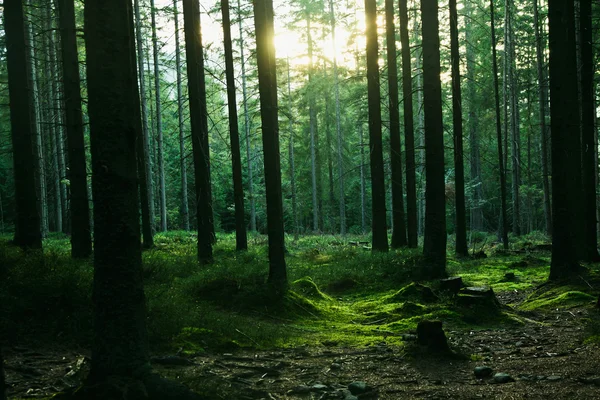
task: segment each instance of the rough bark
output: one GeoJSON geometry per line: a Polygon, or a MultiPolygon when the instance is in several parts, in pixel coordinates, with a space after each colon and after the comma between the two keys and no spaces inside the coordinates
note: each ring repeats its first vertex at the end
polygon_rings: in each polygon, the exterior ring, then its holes
{"type": "Polygon", "coordinates": [[[307,94],[309,109],[310,152],[311,158],[311,173],[312,195],[313,232],[319,232],[319,216],[320,212],[318,199],[320,194],[318,185],[317,156],[317,122],[316,103],[313,91],[314,80],[313,77],[313,46],[311,30],[311,14],[307,10],[306,20],[307,28],[307,47],[309,63],[308,66],[308,81],[307,94]]]}
{"type": "Polygon", "coordinates": [[[294,134],[292,112],[291,84],[290,71],[290,63],[288,57],[287,64],[287,82],[288,98],[289,128],[288,126],[290,136],[288,145],[289,167],[289,172],[292,201],[292,214],[294,230],[294,237],[297,241],[299,234],[299,227],[298,212],[296,183],[295,172],[295,162],[294,139],[294,134]]]}

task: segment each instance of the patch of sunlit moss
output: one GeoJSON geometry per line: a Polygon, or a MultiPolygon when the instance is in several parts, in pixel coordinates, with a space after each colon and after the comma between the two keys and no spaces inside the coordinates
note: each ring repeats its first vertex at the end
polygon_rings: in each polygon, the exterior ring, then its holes
{"type": "Polygon", "coordinates": [[[544,293],[542,297],[528,299],[521,307],[521,309],[528,311],[539,309],[564,308],[571,308],[586,305],[596,300],[596,297],[580,291],[573,290],[558,294],[554,290],[544,293]]]}

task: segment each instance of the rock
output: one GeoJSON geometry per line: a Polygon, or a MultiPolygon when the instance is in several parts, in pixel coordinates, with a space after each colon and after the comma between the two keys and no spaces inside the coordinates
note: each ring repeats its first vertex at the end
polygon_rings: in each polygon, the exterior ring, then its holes
{"type": "Polygon", "coordinates": [[[493,370],[491,367],[485,366],[479,366],[474,369],[474,374],[478,379],[486,378],[492,375],[493,370]]]}
{"type": "Polygon", "coordinates": [[[442,321],[435,321],[425,320],[418,323],[417,330],[417,336],[419,344],[427,346],[429,350],[436,352],[450,352],[445,334],[442,328],[442,321]]]}
{"type": "Polygon", "coordinates": [[[443,291],[449,292],[453,294],[457,294],[463,286],[463,282],[461,277],[452,277],[440,280],[440,290],[443,291]]]}
{"type": "Polygon", "coordinates": [[[514,378],[508,374],[504,373],[496,373],[493,379],[495,383],[503,384],[505,383],[514,382],[514,378]]]}
{"type": "Polygon", "coordinates": [[[348,385],[348,389],[351,393],[353,395],[361,394],[371,390],[370,386],[365,382],[363,381],[355,381],[348,385]]]}

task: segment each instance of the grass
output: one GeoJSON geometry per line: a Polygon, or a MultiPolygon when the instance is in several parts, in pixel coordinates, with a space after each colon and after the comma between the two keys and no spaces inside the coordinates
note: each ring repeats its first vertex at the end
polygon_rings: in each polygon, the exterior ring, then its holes
{"type": "MultiPolygon", "coordinates": [[[[440,319],[450,328],[470,327],[478,328],[517,323],[513,312],[461,306],[453,297],[438,293],[436,282],[413,282],[412,278],[422,262],[421,251],[407,249],[376,254],[348,243],[367,240],[363,237],[305,236],[296,241],[287,237],[289,292],[283,297],[274,296],[266,284],[268,260],[265,236],[254,234],[249,235],[250,250],[236,253],[234,235],[220,235],[214,249],[215,262],[207,266],[199,266],[196,261],[196,236],[189,232],[170,232],[155,235],[155,249],[143,252],[144,276],[147,300],[149,337],[153,349],[158,352],[179,350],[188,354],[217,350],[226,351],[247,346],[262,348],[320,344],[361,346],[381,342],[402,345],[401,334],[414,331],[418,322],[424,319],[440,319]]],[[[72,261],[69,256],[69,243],[66,237],[56,236],[44,241],[44,256],[34,253],[26,254],[0,239],[0,299],[4,325],[13,327],[11,341],[26,337],[50,341],[63,340],[87,346],[91,333],[91,285],[93,268],[90,261],[72,261]]],[[[493,256],[495,249],[486,249],[493,257],[475,260],[448,259],[448,273],[459,276],[470,286],[491,286],[495,292],[526,290],[533,292],[522,308],[528,310],[567,305],[587,304],[592,298],[590,287],[580,286],[557,287],[552,290],[533,290],[547,280],[549,269],[549,254],[536,254],[536,258],[502,254],[493,256]],[[514,273],[515,279],[505,279],[508,272],[514,273]]],[[[521,248],[537,242],[526,238],[516,245],[521,248]]],[[[483,238],[475,248],[479,249],[486,242],[483,238]]]]}

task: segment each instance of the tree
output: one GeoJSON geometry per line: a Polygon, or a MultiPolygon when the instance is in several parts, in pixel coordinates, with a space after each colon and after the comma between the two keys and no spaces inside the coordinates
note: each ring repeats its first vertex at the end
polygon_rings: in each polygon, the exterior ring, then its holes
{"type": "Polygon", "coordinates": [[[225,58],[229,118],[230,140],[232,160],[235,211],[236,231],[236,250],[247,250],[247,238],[244,211],[244,195],[243,188],[238,123],[236,93],[233,60],[233,55],[230,24],[229,4],[229,0],[222,0],[221,5],[223,22],[225,58]]]}
{"type": "Polygon", "coordinates": [[[462,100],[461,92],[460,71],[459,40],[458,35],[458,17],[456,4],[456,0],[449,0],[450,18],[451,50],[452,74],[452,87],[453,121],[454,155],[455,177],[455,197],[456,219],[456,254],[462,256],[468,256],[468,251],[466,229],[465,190],[463,152],[462,100]]]}
{"type": "Polygon", "coordinates": [[[4,371],[4,362],[3,355],[1,347],[0,348],[0,400],[5,400],[7,399],[6,394],[6,385],[4,371]]]}
{"type": "Polygon", "coordinates": [[[401,143],[400,142],[400,121],[398,99],[398,85],[396,53],[396,32],[394,20],[395,15],[394,10],[394,4],[393,0],[386,0],[385,4],[386,20],[386,34],[387,50],[389,101],[390,131],[390,155],[391,171],[393,228],[391,244],[392,249],[407,246],[406,229],[404,211],[401,143]]]}
{"type": "Polygon", "coordinates": [[[186,56],[188,76],[190,115],[194,159],[197,212],[198,238],[198,260],[202,263],[212,262],[213,227],[211,191],[210,186],[210,165],[208,139],[208,118],[206,104],[206,87],[205,83],[203,51],[201,35],[200,14],[198,0],[183,0],[185,41],[186,39],[186,56]]]}
{"type": "Polygon", "coordinates": [[[76,32],[74,2],[73,0],[59,0],[59,15],[63,76],[64,104],[66,129],[68,145],[69,165],[69,176],[71,197],[70,201],[71,217],[71,234],[72,254],[73,258],[84,258],[91,256],[92,250],[89,204],[87,189],[87,175],[85,151],[83,119],[81,110],[82,102],[80,88],[80,79],[76,32]]]}
{"type": "Polygon", "coordinates": [[[388,251],[385,193],[384,171],[382,145],[382,129],[380,97],[378,55],[377,26],[376,20],[377,12],[375,0],[365,0],[366,30],[367,75],[368,85],[368,104],[369,116],[370,158],[372,193],[372,251],[388,251]]]}
{"type": "Polygon", "coordinates": [[[579,136],[579,106],[577,88],[577,79],[575,37],[574,2],[570,0],[549,0],[548,5],[549,28],[550,72],[550,97],[552,156],[553,183],[552,187],[553,201],[553,235],[550,280],[559,279],[579,273],[578,254],[578,214],[582,211],[577,208],[577,198],[582,194],[575,178],[581,166],[581,151],[575,138],[579,136]]]}
{"type": "Polygon", "coordinates": [[[25,30],[23,4],[22,0],[6,0],[4,4],[4,28],[6,40],[6,51],[10,105],[11,134],[13,150],[16,213],[14,243],[24,248],[42,249],[42,237],[40,219],[37,208],[37,202],[35,176],[33,161],[35,157],[33,151],[33,123],[31,119],[31,89],[27,65],[27,47],[25,37],[25,30]]]}
{"type": "Polygon", "coordinates": [[[288,154],[289,156],[289,172],[292,201],[292,215],[294,230],[294,235],[296,241],[298,239],[299,231],[297,196],[296,182],[294,140],[294,134],[292,114],[291,79],[290,78],[290,62],[288,57],[287,62],[287,84],[288,94],[289,132],[288,154]]]}
{"type": "Polygon", "coordinates": [[[446,275],[445,267],[446,261],[446,235],[444,153],[440,70],[440,51],[438,9],[437,0],[421,0],[421,7],[423,47],[423,83],[426,163],[426,207],[424,241],[424,254],[426,261],[424,275],[430,278],[440,278],[446,275]]]}
{"type": "Polygon", "coordinates": [[[260,100],[265,179],[265,183],[267,207],[267,224],[269,247],[269,261],[270,267],[268,281],[277,292],[283,292],[287,286],[287,272],[285,259],[284,230],[279,147],[279,136],[275,50],[273,42],[274,35],[273,6],[272,0],[253,0],[256,38],[256,47],[260,100]]]}
{"type": "Polygon", "coordinates": [[[146,393],[146,399],[201,399],[181,386],[162,380],[151,374],[147,342],[145,300],[142,278],[142,269],[136,164],[137,119],[141,115],[137,109],[139,105],[133,39],[133,15],[130,2],[111,0],[87,0],[84,9],[86,36],[87,74],[92,162],[92,185],[94,205],[94,276],[93,291],[94,335],[90,375],[84,388],[77,391],[76,398],[101,399],[132,398],[146,393]]]}
{"type": "Polygon", "coordinates": [[[495,21],[493,0],[490,0],[491,35],[492,39],[491,41],[493,65],[493,70],[495,94],[496,123],[497,139],[501,193],[501,218],[500,231],[504,249],[508,251],[508,232],[506,206],[506,187],[505,164],[503,155],[502,138],[502,131],[500,117],[500,107],[499,94],[498,73],[496,44],[495,21]]]}
{"type": "Polygon", "coordinates": [[[417,204],[416,185],[416,173],[414,140],[413,92],[412,81],[411,56],[408,29],[408,21],[407,0],[399,0],[400,16],[400,31],[402,50],[402,67],[404,119],[406,162],[407,219],[407,226],[408,246],[416,249],[418,240],[417,204]]]}

